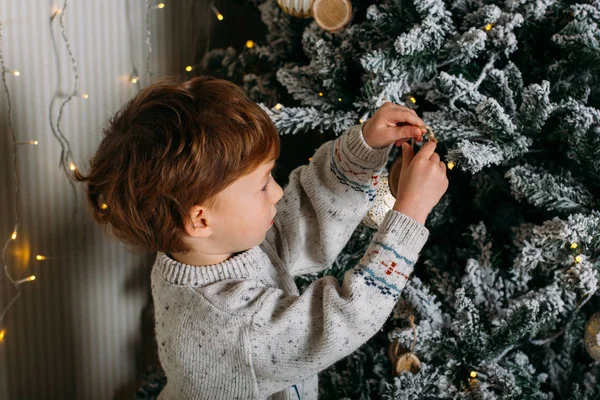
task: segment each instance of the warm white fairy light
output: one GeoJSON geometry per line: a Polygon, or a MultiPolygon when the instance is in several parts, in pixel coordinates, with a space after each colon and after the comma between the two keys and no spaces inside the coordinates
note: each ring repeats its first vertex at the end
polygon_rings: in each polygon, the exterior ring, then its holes
{"type": "Polygon", "coordinates": [[[160,3],[152,8],[157,9],[162,9],[166,6],[165,5],[164,3],[160,3]]]}
{"type": "Polygon", "coordinates": [[[254,46],[254,42],[252,40],[248,40],[246,43],[246,47],[249,48],[253,48],[254,46]]]}
{"type": "Polygon", "coordinates": [[[7,330],[3,329],[1,330],[0,331],[0,343],[3,342],[6,332],[6,331],[7,330]]]}
{"type": "Polygon", "coordinates": [[[73,171],[77,169],[73,162],[70,162],[69,164],[69,168],[72,172],[73,171]]]}
{"type": "Polygon", "coordinates": [[[186,66],[185,70],[188,72],[192,71],[193,67],[191,65],[187,65],[189,66],[186,66]]]}
{"type": "Polygon", "coordinates": [[[15,284],[18,285],[19,285],[26,282],[34,281],[37,278],[33,275],[26,278],[19,280],[15,281],[15,284]]]}
{"type": "Polygon", "coordinates": [[[222,21],[224,18],[222,14],[216,9],[217,8],[211,5],[211,8],[219,20],[222,21]]]}
{"type": "Polygon", "coordinates": [[[17,232],[16,230],[12,232],[11,238],[12,240],[16,240],[17,236],[17,232]]]}
{"type": "Polygon", "coordinates": [[[323,97],[323,92],[319,92],[319,96],[322,97],[323,97]]]}
{"type": "Polygon", "coordinates": [[[15,143],[18,145],[38,145],[38,141],[22,141],[15,143]]]}
{"type": "Polygon", "coordinates": [[[84,99],[88,99],[89,97],[87,93],[85,93],[80,96],[84,99]]]}
{"type": "Polygon", "coordinates": [[[274,109],[281,110],[282,106],[280,103],[278,103],[273,107],[276,108],[274,109]]]}

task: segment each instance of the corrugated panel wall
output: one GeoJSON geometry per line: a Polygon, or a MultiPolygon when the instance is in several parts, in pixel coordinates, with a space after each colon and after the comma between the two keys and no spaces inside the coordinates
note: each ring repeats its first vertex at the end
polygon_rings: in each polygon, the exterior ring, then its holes
{"type": "MultiPolygon", "coordinates": [[[[12,124],[18,141],[38,140],[39,146],[18,146],[17,153],[20,198],[15,202],[15,180],[12,164],[13,155],[6,95],[0,86],[0,246],[9,239],[15,223],[14,206],[20,215],[18,237],[6,250],[8,269],[16,280],[35,274],[35,281],[22,284],[20,297],[0,325],[6,332],[0,346],[0,399],[96,399],[131,398],[140,356],[139,351],[142,310],[147,303],[149,270],[155,255],[139,256],[131,254],[122,244],[105,236],[101,228],[93,224],[84,203],[82,187],[76,186],[76,195],[59,163],[62,146],[53,133],[61,104],[73,89],[74,77],[70,58],[63,39],[58,16],[51,20],[54,9],[65,6],[63,0],[0,0],[0,16],[3,27],[2,51],[7,68],[19,70],[20,76],[6,75],[12,102],[12,124]],[[38,253],[53,258],[41,262],[34,259],[38,253]]],[[[64,26],[77,66],[80,94],[88,94],[88,98],[75,97],[64,108],[61,131],[70,142],[74,163],[87,173],[87,161],[99,144],[105,120],[140,88],[127,81],[135,65],[143,85],[146,81],[145,0],[70,0],[64,13],[64,26]]],[[[151,68],[156,75],[179,74],[204,43],[207,18],[214,18],[207,1],[165,1],[165,9],[153,9],[150,15],[152,53],[151,68]]],[[[15,292],[0,273],[0,307],[4,306],[15,292]]],[[[226,1],[217,6],[226,11],[228,5],[226,1]]]]}

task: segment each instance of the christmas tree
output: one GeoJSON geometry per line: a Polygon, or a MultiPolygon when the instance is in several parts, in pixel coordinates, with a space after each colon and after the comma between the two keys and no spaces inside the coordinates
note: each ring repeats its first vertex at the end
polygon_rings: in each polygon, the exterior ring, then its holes
{"type": "MultiPolygon", "coordinates": [[[[250,97],[265,108],[284,137],[309,138],[320,132],[323,141],[370,117],[386,100],[413,108],[436,134],[438,155],[448,164],[449,189],[425,222],[431,235],[395,309],[383,329],[356,352],[320,373],[320,398],[385,399],[600,399],[599,323],[600,300],[597,293],[600,244],[600,1],[508,0],[501,1],[441,0],[353,1],[351,24],[333,32],[322,29],[313,19],[288,16],[274,0],[255,2],[268,32],[265,40],[238,52],[232,48],[211,50],[202,60],[203,72],[231,80],[243,86],[250,97]],[[392,343],[420,360],[420,366],[397,374],[389,349],[392,343]]],[[[317,275],[296,278],[300,290],[324,275],[335,275],[341,284],[344,272],[358,264],[376,230],[366,224],[360,225],[332,267],[317,275]]],[[[281,185],[297,163],[281,170],[277,178],[281,185]]],[[[399,149],[391,149],[388,167],[399,155],[399,149]]]]}

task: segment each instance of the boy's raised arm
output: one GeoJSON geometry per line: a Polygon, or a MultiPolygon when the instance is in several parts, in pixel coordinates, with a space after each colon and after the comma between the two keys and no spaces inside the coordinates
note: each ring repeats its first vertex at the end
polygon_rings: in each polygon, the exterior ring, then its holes
{"type": "Polygon", "coordinates": [[[310,163],[299,167],[292,171],[282,198],[276,206],[277,213],[273,227],[268,231],[265,242],[276,250],[290,274],[294,276],[321,271],[331,265],[346,244],[353,232],[364,217],[373,203],[380,173],[387,161],[392,145],[379,149],[372,148],[362,139],[362,124],[351,127],[341,136],[325,143],[316,151],[310,163]]]}
{"type": "Polygon", "coordinates": [[[290,296],[276,288],[266,288],[259,298],[256,310],[252,316],[249,337],[253,367],[257,376],[264,386],[259,388],[260,393],[271,393],[293,385],[315,375],[359,348],[381,328],[391,312],[418,258],[420,251],[430,235],[427,228],[401,212],[391,209],[387,214],[358,266],[345,272],[342,287],[333,276],[326,276],[311,283],[300,296],[290,296]]]}

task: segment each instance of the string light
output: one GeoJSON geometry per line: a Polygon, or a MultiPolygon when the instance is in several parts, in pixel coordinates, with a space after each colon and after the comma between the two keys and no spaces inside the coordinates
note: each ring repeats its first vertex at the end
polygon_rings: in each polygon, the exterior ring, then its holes
{"type": "Polygon", "coordinates": [[[455,165],[454,162],[449,162],[447,165],[448,169],[452,170],[453,169],[455,165]]]}
{"type": "Polygon", "coordinates": [[[55,19],[55,17],[59,15],[60,13],[61,15],[62,10],[57,8],[56,7],[51,17],[51,21],[55,19]]]}
{"type": "Polygon", "coordinates": [[[105,203],[104,203],[99,207],[104,210],[108,208],[108,205],[105,203]]]}
{"type": "Polygon", "coordinates": [[[80,96],[84,99],[88,99],[89,96],[87,96],[89,95],[85,93],[80,96]]]}
{"type": "Polygon", "coordinates": [[[470,377],[472,378],[476,378],[477,376],[477,372],[475,371],[471,371],[470,373],[470,377]]]}
{"type": "Polygon", "coordinates": [[[4,68],[5,71],[9,72],[15,76],[20,76],[20,72],[17,70],[10,69],[8,68],[4,68]]]}
{"type": "Polygon", "coordinates": [[[579,255],[575,257],[576,264],[577,263],[581,263],[582,259],[581,255],[579,255]]]}
{"type": "Polygon", "coordinates": [[[38,145],[38,141],[20,141],[22,142],[17,142],[17,145],[38,145]]]}
{"type": "Polygon", "coordinates": [[[485,27],[484,29],[487,31],[490,31],[492,28],[492,24],[490,23],[488,23],[485,27]]]}
{"type": "Polygon", "coordinates": [[[413,96],[409,96],[411,97],[409,98],[412,103],[415,104],[416,102],[416,98],[413,97],[413,96]]]}
{"type": "Polygon", "coordinates": [[[312,157],[311,156],[308,160],[310,163],[312,161],[312,157]]]}
{"type": "Polygon", "coordinates": [[[323,92],[319,92],[319,96],[322,97],[323,97],[323,92]]]}
{"type": "Polygon", "coordinates": [[[276,108],[274,109],[281,110],[282,106],[280,103],[278,103],[273,107],[276,108]]]}
{"type": "Polygon", "coordinates": [[[363,117],[359,119],[359,123],[361,123],[361,124],[367,120],[368,120],[368,118],[369,112],[368,111],[362,116],[363,117]]]}
{"type": "Polygon", "coordinates": [[[6,332],[3,328],[1,331],[0,329],[0,342],[3,342],[6,332]]]}
{"type": "Polygon", "coordinates": [[[36,279],[34,275],[33,275],[26,278],[16,281],[15,282],[16,285],[19,285],[26,282],[34,281],[36,279]]]}
{"type": "Polygon", "coordinates": [[[254,42],[252,40],[248,40],[246,43],[246,47],[249,48],[253,48],[254,46],[254,42]]]}
{"type": "Polygon", "coordinates": [[[217,8],[211,5],[211,8],[215,14],[218,19],[218,20],[222,21],[224,18],[222,14],[216,9],[217,8]]]}
{"type": "Polygon", "coordinates": [[[47,259],[46,258],[46,257],[41,255],[36,255],[36,259],[40,261],[47,259]]]}
{"type": "Polygon", "coordinates": [[[189,66],[186,66],[185,70],[189,72],[192,71],[192,66],[188,65],[189,66]]]}
{"type": "Polygon", "coordinates": [[[162,9],[166,6],[165,5],[164,3],[160,3],[152,8],[157,9],[162,9]]]}
{"type": "Polygon", "coordinates": [[[134,77],[130,79],[131,83],[137,83],[138,79],[138,77],[134,77]]]}
{"type": "Polygon", "coordinates": [[[338,98],[338,101],[341,102],[343,100],[340,98],[338,98]]]}
{"type": "MultiPolygon", "coordinates": [[[[13,232],[10,238],[4,244],[2,252],[2,263],[5,275],[8,281],[12,284],[16,291],[10,300],[0,311],[0,324],[5,316],[20,295],[21,291],[19,285],[16,284],[9,271],[9,267],[6,258],[6,252],[10,244],[17,239],[17,232],[20,224],[19,209],[16,205],[21,204],[20,195],[20,179],[17,170],[17,152],[14,152],[12,157],[13,163],[13,170],[15,178],[15,187],[16,185],[14,205],[15,224],[13,232]]],[[[16,135],[13,128],[12,119],[12,102],[6,78],[6,72],[11,70],[6,69],[3,52],[3,25],[0,17],[0,68],[3,88],[6,95],[8,113],[7,118],[7,127],[13,144],[17,143],[16,135]]]]}
{"type": "Polygon", "coordinates": [[[571,244],[571,249],[576,249],[578,246],[578,244],[574,242],[572,243],[571,244]]]}
{"type": "Polygon", "coordinates": [[[75,165],[73,164],[75,163],[70,162],[69,164],[69,168],[71,171],[75,171],[77,169],[75,165]]]}

